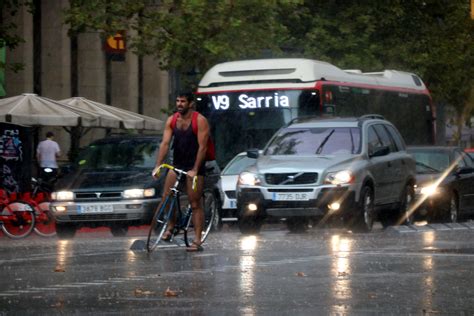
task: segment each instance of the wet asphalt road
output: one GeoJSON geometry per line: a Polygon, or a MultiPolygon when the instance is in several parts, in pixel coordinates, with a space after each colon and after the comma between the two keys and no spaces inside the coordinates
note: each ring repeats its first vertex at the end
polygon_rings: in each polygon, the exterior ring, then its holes
{"type": "Polygon", "coordinates": [[[258,236],[242,236],[236,229],[228,228],[209,237],[203,253],[187,253],[182,246],[169,245],[149,255],[143,250],[130,250],[135,241],[144,239],[146,229],[131,230],[128,237],[115,238],[106,230],[79,233],[72,241],[61,241],[55,238],[43,238],[33,235],[24,240],[14,241],[0,236],[0,314],[50,315],[55,314],[125,314],[264,315],[292,314],[323,315],[406,315],[441,314],[474,315],[474,223],[449,228],[441,224],[437,229],[391,228],[384,231],[379,229],[369,234],[355,234],[335,229],[313,229],[303,234],[290,234],[280,225],[266,225],[258,236]]]}

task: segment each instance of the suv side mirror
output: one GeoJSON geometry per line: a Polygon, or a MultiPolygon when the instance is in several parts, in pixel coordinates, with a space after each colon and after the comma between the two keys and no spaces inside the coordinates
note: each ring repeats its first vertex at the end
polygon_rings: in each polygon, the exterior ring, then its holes
{"type": "Polygon", "coordinates": [[[259,155],[259,150],[257,149],[249,149],[247,152],[247,157],[255,159],[257,159],[259,155]]]}
{"type": "Polygon", "coordinates": [[[384,156],[390,153],[390,148],[387,146],[378,146],[380,147],[376,147],[372,153],[368,155],[371,157],[375,157],[384,156]]]}

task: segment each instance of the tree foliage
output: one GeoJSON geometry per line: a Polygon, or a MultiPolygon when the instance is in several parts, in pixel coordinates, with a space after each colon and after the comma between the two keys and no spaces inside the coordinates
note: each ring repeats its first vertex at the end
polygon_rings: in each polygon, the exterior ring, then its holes
{"type": "MultiPolygon", "coordinates": [[[[100,31],[105,36],[126,29],[128,47],[140,55],[150,55],[157,58],[164,69],[172,68],[184,73],[190,72],[202,74],[213,65],[219,62],[238,59],[265,57],[303,57],[328,61],[342,68],[357,68],[367,72],[385,69],[398,69],[415,72],[427,83],[436,101],[451,104],[461,114],[472,98],[474,82],[474,22],[470,17],[470,0],[398,0],[376,1],[332,0],[100,0],[70,0],[71,6],[65,12],[65,22],[69,25],[71,34],[93,30],[100,31]]],[[[0,36],[6,40],[7,46],[13,48],[21,39],[13,34],[14,25],[5,24],[0,31],[0,36]]],[[[2,0],[2,14],[15,14],[20,6],[31,1],[11,0],[2,0]]]]}
{"type": "Polygon", "coordinates": [[[280,10],[291,7],[296,2],[291,0],[266,1],[248,0],[220,1],[201,1],[197,0],[183,1],[164,0],[160,1],[138,0],[133,2],[125,0],[73,0],[71,9],[66,12],[66,22],[70,24],[73,31],[80,32],[88,29],[99,30],[106,34],[128,29],[127,38],[130,48],[138,54],[154,56],[160,60],[162,67],[166,69],[173,68],[182,71],[204,71],[215,63],[233,59],[258,57],[265,51],[271,51],[276,54],[280,53],[279,38],[285,37],[286,29],[278,20],[280,10]]]}
{"type": "MultiPolygon", "coordinates": [[[[16,32],[17,26],[13,21],[12,18],[16,16],[19,10],[24,6],[28,8],[30,12],[34,12],[34,8],[31,0],[1,0],[0,3],[0,48],[5,47],[12,50],[16,48],[19,44],[24,42],[26,40],[16,32]]],[[[23,69],[23,65],[20,63],[13,63],[8,65],[15,72],[23,69]]],[[[4,62],[0,62],[0,69],[5,68],[4,62]]]]}

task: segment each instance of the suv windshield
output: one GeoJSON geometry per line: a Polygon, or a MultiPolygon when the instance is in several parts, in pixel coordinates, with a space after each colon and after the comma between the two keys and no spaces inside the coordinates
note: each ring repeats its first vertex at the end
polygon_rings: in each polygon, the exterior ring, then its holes
{"type": "Polygon", "coordinates": [[[114,170],[135,168],[140,169],[152,169],[155,164],[155,153],[157,149],[157,145],[156,141],[146,140],[123,140],[118,142],[96,143],[89,146],[80,153],[76,165],[77,167],[91,170],[114,169],[114,170]]]}
{"type": "Polygon", "coordinates": [[[313,155],[352,154],[356,154],[360,153],[360,129],[355,127],[351,128],[347,127],[319,127],[317,128],[287,128],[280,131],[267,147],[264,155],[313,155]]]}

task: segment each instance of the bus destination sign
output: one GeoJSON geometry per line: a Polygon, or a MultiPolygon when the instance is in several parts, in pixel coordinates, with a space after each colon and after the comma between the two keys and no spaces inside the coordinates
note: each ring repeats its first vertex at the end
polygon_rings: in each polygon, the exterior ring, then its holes
{"type": "MultiPolygon", "coordinates": [[[[241,94],[237,96],[237,100],[236,105],[241,109],[248,109],[271,108],[290,108],[290,101],[288,96],[284,95],[280,95],[277,93],[275,93],[271,95],[260,95],[255,97],[245,94],[241,94]]],[[[228,110],[231,105],[231,101],[229,95],[212,95],[212,104],[216,110],[228,110]]]]}

